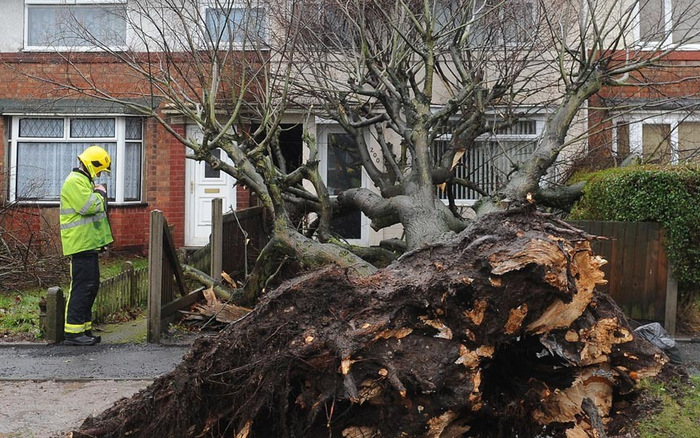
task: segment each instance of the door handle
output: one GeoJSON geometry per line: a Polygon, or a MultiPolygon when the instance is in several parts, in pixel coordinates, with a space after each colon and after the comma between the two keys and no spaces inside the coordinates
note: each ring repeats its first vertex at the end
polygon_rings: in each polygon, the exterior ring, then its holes
{"type": "Polygon", "coordinates": [[[190,194],[193,194],[194,192],[194,181],[190,181],[190,194]]]}

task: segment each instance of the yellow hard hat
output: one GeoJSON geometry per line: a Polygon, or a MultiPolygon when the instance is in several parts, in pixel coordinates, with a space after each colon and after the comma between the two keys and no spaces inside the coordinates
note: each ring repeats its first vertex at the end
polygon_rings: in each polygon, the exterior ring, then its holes
{"type": "Polygon", "coordinates": [[[95,178],[103,171],[111,172],[111,160],[109,155],[106,150],[99,146],[93,145],[84,150],[78,157],[90,174],[91,178],[95,178]]]}

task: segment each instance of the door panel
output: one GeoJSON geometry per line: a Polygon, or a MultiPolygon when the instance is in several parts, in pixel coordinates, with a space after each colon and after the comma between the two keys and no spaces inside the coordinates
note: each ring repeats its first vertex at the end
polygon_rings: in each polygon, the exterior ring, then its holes
{"type": "MultiPolygon", "coordinates": [[[[222,171],[213,169],[206,163],[186,160],[186,181],[185,246],[203,246],[208,243],[211,230],[211,204],[213,199],[222,198],[224,212],[235,209],[236,204],[235,189],[235,179],[222,171]]],[[[202,135],[195,126],[188,126],[186,135],[198,138],[202,135]]],[[[226,154],[219,150],[215,150],[214,154],[226,162],[230,162],[226,154]]]]}

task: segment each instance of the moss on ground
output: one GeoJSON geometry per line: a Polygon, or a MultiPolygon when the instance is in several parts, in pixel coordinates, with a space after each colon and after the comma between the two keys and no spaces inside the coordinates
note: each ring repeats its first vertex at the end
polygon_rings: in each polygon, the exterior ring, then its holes
{"type": "Polygon", "coordinates": [[[642,438],[683,438],[700,437],[700,376],[694,376],[690,378],[690,383],[672,382],[644,382],[643,386],[648,390],[650,394],[661,401],[661,411],[640,420],[637,428],[642,438]]]}

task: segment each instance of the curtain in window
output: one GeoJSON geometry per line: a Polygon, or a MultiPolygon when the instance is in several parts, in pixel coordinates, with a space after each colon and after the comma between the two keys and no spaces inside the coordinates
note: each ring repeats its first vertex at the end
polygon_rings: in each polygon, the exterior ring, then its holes
{"type": "Polygon", "coordinates": [[[116,6],[112,5],[96,6],[42,6],[28,6],[27,31],[27,42],[29,46],[93,47],[101,44],[109,46],[121,46],[126,44],[126,9],[124,5],[116,6]]]}
{"type": "MultiPolygon", "coordinates": [[[[77,156],[84,151],[87,147],[96,143],[53,143],[49,142],[39,143],[19,142],[17,158],[17,199],[24,199],[59,200],[61,188],[63,181],[73,168],[77,166],[77,156]]],[[[112,197],[114,196],[114,175],[100,178],[101,183],[107,183],[112,197]]],[[[108,151],[112,157],[116,149],[116,143],[97,143],[108,151]]]]}

